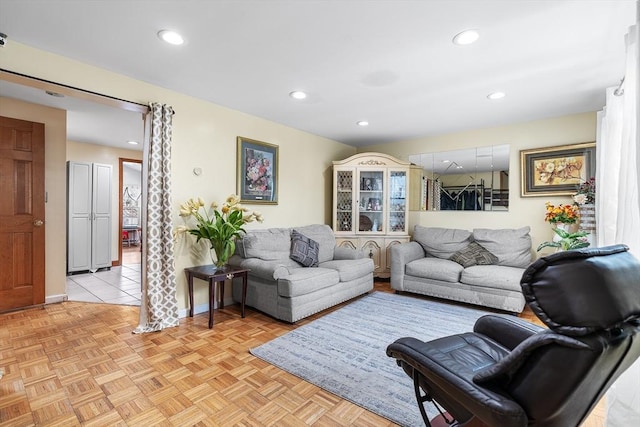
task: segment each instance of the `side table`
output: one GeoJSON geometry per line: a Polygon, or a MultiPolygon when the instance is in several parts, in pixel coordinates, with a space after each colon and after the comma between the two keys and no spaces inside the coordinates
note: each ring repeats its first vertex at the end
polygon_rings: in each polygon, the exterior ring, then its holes
{"type": "Polygon", "coordinates": [[[209,287],[209,328],[213,328],[213,310],[215,299],[215,284],[220,282],[220,308],[224,308],[224,284],[227,279],[242,278],[242,289],[241,314],[243,319],[245,316],[245,308],[247,284],[247,272],[250,270],[228,265],[221,269],[213,265],[204,265],[185,268],[185,272],[188,284],[189,306],[189,317],[193,317],[194,312],[193,291],[193,277],[208,281],[209,287]]]}

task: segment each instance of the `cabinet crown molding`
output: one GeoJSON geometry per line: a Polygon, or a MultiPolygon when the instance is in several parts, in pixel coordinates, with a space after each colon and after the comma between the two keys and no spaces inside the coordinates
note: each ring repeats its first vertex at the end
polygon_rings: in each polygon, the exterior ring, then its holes
{"type": "Polygon", "coordinates": [[[373,160],[373,159],[371,160],[362,161],[358,164],[361,165],[386,165],[386,162],[384,162],[377,160],[373,160]]]}

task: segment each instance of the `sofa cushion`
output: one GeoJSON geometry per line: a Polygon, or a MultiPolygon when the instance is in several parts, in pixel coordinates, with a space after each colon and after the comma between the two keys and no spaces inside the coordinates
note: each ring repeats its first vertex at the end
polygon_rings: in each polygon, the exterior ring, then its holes
{"type": "Polygon", "coordinates": [[[406,275],[443,281],[455,283],[459,281],[461,272],[463,271],[463,267],[459,264],[449,260],[431,257],[416,260],[406,264],[406,275]]]}
{"type": "Polygon", "coordinates": [[[467,285],[480,286],[486,288],[492,288],[516,291],[521,293],[520,281],[525,270],[523,268],[495,265],[478,265],[465,268],[461,273],[460,282],[467,285]]]}
{"type": "Polygon", "coordinates": [[[465,268],[476,265],[489,265],[498,263],[498,258],[481,245],[476,242],[472,242],[463,249],[458,251],[449,258],[451,260],[461,265],[465,268]]]}
{"type": "Polygon", "coordinates": [[[291,232],[291,243],[290,258],[299,263],[305,267],[318,267],[318,260],[319,244],[314,240],[309,238],[293,229],[291,232]]]}
{"type": "Polygon", "coordinates": [[[413,240],[418,242],[425,250],[429,256],[446,259],[448,260],[454,253],[465,248],[472,240],[471,232],[466,230],[434,227],[427,227],[416,225],[414,231],[413,240]]]}
{"type": "Polygon", "coordinates": [[[339,281],[339,276],[338,271],[319,267],[317,268],[301,268],[292,269],[287,277],[278,280],[278,295],[282,297],[294,297],[311,293],[321,289],[336,285],[339,281]]]}
{"type": "Polygon", "coordinates": [[[473,229],[473,239],[492,253],[499,258],[498,265],[525,268],[530,264],[532,259],[531,250],[532,242],[529,233],[531,227],[528,226],[517,229],[473,229]]]}
{"type": "Polygon", "coordinates": [[[324,268],[333,269],[338,272],[341,282],[346,282],[363,277],[373,272],[374,268],[373,262],[369,257],[365,258],[346,260],[334,260],[325,262],[320,264],[320,267],[324,268]]]}
{"type": "Polygon", "coordinates": [[[320,224],[311,225],[300,227],[295,227],[295,230],[313,240],[319,243],[318,261],[321,263],[334,259],[334,251],[336,244],[335,236],[332,230],[329,226],[320,224]]]}
{"type": "Polygon", "coordinates": [[[241,248],[238,253],[245,258],[258,258],[264,260],[289,260],[291,242],[290,233],[290,229],[286,228],[273,228],[261,230],[253,230],[244,235],[241,241],[241,248]]]}

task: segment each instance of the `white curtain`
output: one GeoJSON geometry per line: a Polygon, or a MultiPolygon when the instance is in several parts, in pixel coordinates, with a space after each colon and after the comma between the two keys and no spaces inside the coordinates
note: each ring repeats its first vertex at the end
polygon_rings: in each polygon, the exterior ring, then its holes
{"type": "Polygon", "coordinates": [[[152,332],[179,325],[174,258],[171,206],[171,146],[173,109],[169,106],[157,103],[150,103],[150,135],[145,141],[143,168],[143,204],[147,208],[143,210],[142,294],[140,312],[140,322],[134,333],[152,332]]]}
{"type": "MultiPolygon", "coordinates": [[[[607,89],[605,109],[598,114],[597,159],[597,196],[596,205],[598,247],[619,243],[623,243],[629,246],[632,254],[640,259],[640,199],[638,189],[640,185],[640,142],[638,132],[638,125],[640,110],[638,106],[639,74],[639,23],[631,27],[625,39],[627,54],[623,92],[616,87],[607,89]]],[[[640,361],[636,361],[617,381],[607,393],[607,412],[606,425],[613,427],[640,426],[640,361]]]]}

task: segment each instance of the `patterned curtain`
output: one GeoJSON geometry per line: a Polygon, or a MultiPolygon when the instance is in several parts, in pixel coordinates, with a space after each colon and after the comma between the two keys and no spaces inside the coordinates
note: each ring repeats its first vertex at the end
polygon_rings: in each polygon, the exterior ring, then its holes
{"type": "Polygon", "coordinates": [[[179,325],[176,291],[176,281],[172,232],[171,201],[171,145],[173,109],[169,106],[157,103],[150,103],[150,136],[145,141],[146,146],[143,164],[146,173],[143,173],[143,200],[147,207],[143,211],[142,294],[140,312],[140,323],[133,333],[152,332],[179,325]]]}

